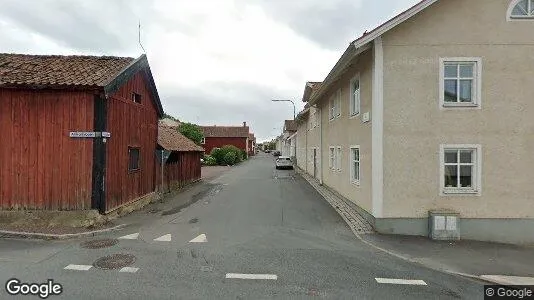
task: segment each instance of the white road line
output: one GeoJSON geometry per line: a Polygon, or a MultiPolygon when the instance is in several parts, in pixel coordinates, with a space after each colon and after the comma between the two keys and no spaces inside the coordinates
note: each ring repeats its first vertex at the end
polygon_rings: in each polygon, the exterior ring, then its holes
{"type": "Polygon", "coordinates": [[[120,237],[117,239],[121,239],[132,240],[138,239],[139,235],[139,233],[133,233],[135,234],[131,234],[120,237]]]}
{"type": "Polygon", "coordinates": [[[277,280],[277,275],[269,274],[245,274],[231,273],[227,273],[226,276],[227,279],[244,279],[263,280],[277,280]]]}
{"type": "Polygon", "coordinates": [[[402,279],[382,278],[375,278],[375,279],[378,283],[391,284],[410,285],[428,285],[422,280],[410,280],[402,279]]]}
{"type": "Polygon", "coordinates": [[[136,273],[139,269],[140,268],[130,267],[124,267],[118,272],[134,273],[136,273]]]}
{"type": "Polygon", "coordinates": [[[202,243],[207,242],[207,239],[206,234],[200,234],[200,235],[188,242],[193,243],[202,243]]]}
{"type": "Polygon", "coordinates": [[[153,240],[155,241],[170,242],[171,240],[171,234],[168,234],[164,235],[153,240]]]}
{"type": "Polygon", "coordinates": [[[90,265],[82,265],[70,264],[63,269],[67,270],[71,270],[86,271],[92,268],[92,266],[90,265]]]}

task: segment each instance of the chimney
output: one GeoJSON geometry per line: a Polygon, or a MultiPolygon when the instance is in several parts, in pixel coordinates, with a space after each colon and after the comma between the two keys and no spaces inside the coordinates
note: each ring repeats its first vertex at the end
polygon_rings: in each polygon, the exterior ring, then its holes
{"type": "Polygon", "coordinates": [[[243,122],[243,127],[246,127],[247,123],[246,125],[246,122],[243,122]]]}

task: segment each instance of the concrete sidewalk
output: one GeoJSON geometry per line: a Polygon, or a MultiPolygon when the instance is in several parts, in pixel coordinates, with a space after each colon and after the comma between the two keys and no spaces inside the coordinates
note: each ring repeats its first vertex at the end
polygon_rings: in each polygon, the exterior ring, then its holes
{"type": "Polygon", "coordinates": [[[464,240],[458,241],[432,241],[428,237],[373,234],[366,221],[346,200],[341,198],[327,189],[301,170],[297,170],[303,178],[323,196],[337,211],[349,226],[358,239],[374,248],[407,261],[420,264],[432,269],[448,273],[465,276],[504,285],[534,285],[534,247],[464,240]]]}
{"type": "Polygon", "coordinates": [[[371,234],[373,235],[360,235],[361,239],[376,247],[380,248],[401,256],[407,260],[421,264],[433,269],[441,270],[446,272],[466,275],[501,284],[534,284],[534,247],[517,246],[513,245],[464,240],[456,241],[434,241],[425,237],[371,234]]]}

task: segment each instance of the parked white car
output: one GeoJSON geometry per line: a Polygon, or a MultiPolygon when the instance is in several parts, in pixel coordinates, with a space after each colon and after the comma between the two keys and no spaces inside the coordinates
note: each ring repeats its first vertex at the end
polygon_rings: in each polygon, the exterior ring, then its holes
{"type": "Polygon", "coordinates": [[[276,169],[280,169],[285,168],[293,169],[293,164],[290,157],[286,156],[279,156],[276,158],[275,167],[276,169]]]}

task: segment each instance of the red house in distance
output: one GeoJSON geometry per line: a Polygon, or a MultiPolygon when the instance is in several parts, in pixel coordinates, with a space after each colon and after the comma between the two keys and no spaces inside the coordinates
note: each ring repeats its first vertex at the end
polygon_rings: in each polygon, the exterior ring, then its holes
{"type": "Polygon", "coordinates": [[[220,148],[226,145],[232,145],[249,153],[248,141],[249,137],[249,128],[244,121],[242,126],[200,126],[204,134],[204,138],[201,144],[204,148],[206,154],[210,154],[213,148],[220,148]]]}

